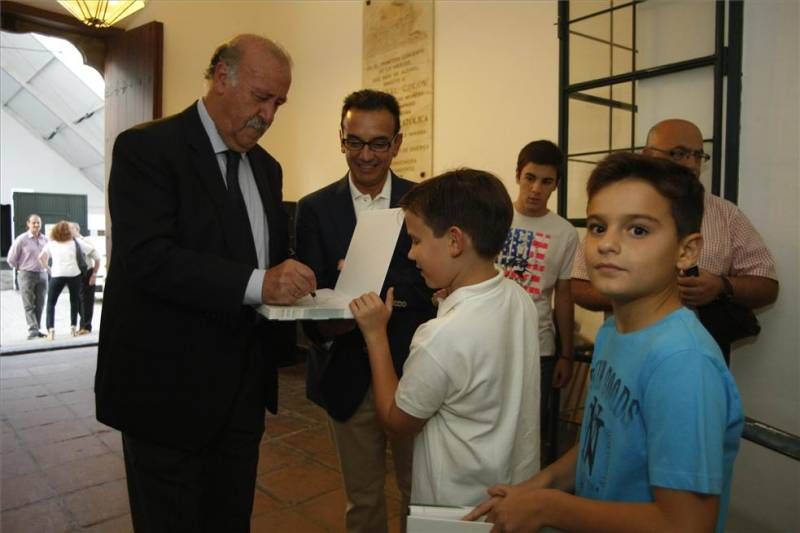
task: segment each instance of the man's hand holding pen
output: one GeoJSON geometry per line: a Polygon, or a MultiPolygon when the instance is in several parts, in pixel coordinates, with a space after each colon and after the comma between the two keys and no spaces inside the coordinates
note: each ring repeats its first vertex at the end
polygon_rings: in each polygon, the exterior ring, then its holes
{"type": "Polygon", "coordinates": [[[266,271],[262,288],[262,302],[270,304],[292,304],[309,293],[315,298],[316,280],[314,272],[307,266],[294,259],[290,258],[266,271]]]}

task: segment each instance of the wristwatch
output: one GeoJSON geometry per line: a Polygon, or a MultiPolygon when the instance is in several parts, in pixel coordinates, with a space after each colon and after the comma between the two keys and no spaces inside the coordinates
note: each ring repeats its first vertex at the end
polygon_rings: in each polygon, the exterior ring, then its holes
{"type": "Polygon", "coordinates": [[[719,299],[732,301],[734,297],[734,292],[733,287],[729,279],[724,275],[720,275],[721,280],[723,284],[723,290],[719,293],[718,298],[719,299]]]}

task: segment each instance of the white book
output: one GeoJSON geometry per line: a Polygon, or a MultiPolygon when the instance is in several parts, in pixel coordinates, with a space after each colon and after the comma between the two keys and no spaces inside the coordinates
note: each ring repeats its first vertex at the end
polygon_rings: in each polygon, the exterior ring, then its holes
{"type": "MultiPolygon", "coordinates": [[[[469,533],[490,532],[493,527],[492,523],[485,522],[483,517],[477,521],[465,521],[461,519],[475,508],[470,506],[411,505],[407,523],[407,533],[469,533]]],[[[539,533],[560,533],[559,530],[548,527],[540,528],[539,533]]]]}
{"type": "Polygon", "coordinates": [[[443,506],[409,505],[410,511],[407,521],[407,533],[451,533],[490,532],[493,524],[482,521],[469,522],[460,519],[473,510],[471,506],[443,506]]]}
{"type": "Polygon", "coordinates": [[[257,311],[269,320],[314,320],[347,319],[354,318],[348,306],[352,300],[368,292],[379,293],[384,282],[404,219],[402,208],[368,210],[359,213],[358,221],[345,258],[343,267],[334,289],[321,289],[316,292],[316,296],[307,295],[291,305],[261,305],[256,307],[257,311]]]}

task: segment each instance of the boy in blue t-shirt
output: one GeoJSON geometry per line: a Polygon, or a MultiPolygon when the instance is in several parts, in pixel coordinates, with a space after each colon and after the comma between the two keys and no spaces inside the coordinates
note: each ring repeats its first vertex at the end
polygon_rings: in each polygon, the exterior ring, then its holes
{"type": "Polygon", "coordinates": [[[566,530],[633,531],[724,531],[733,465],[743,426],[743,415],[737,388],[716,344],[691,311],[682,306],[676,280],[695,266],[703,242],[699,232],[703,209],[703,186],[690,172],[671,162],[630,154],[615,154],[599,164],[588,181],[587,235],[584,251],[592,284],[612,301],[614,316],[608,319],[597,335],[579,445],[526,482],[516,486],[500,485],[488,489],[491,497],[467,517],[473,519],[484,514],[503,531],[535,531],[544,525],[566,530]]]}

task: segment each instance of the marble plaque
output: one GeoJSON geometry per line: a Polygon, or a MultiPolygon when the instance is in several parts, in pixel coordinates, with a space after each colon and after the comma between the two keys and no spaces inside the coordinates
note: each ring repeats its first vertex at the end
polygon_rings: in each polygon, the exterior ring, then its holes
{"type": "Polygon", "coordinates": [[[401,131],[404,137],[401,149],[392,165],[393,170],[401,176],[417,181],[431,176],[432,167],[433,115],[433,34],[434,8],[432,0],[369,0],[364,2],[363,15],[363,46],[362,75],[363,87],[392,93],[398,100],[401,108],[401,131]]]}

